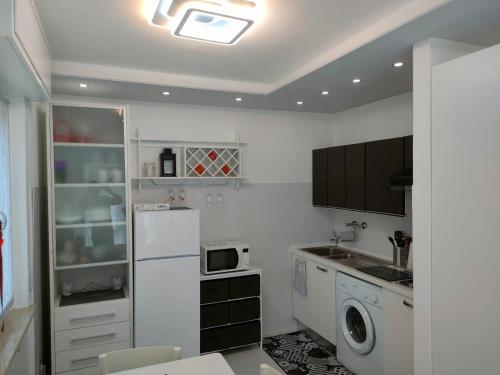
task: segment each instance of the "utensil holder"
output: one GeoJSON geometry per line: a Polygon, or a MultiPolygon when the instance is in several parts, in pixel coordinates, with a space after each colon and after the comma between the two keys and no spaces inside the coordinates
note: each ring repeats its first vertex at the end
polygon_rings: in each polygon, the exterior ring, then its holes
{"type": "Polygon", "coordinates": [[[409,247],[403,247],[399,249],[400,258],[399,256],[399,267],[403,268],[407,268],[408,264],[409,254],[409,247]]]}

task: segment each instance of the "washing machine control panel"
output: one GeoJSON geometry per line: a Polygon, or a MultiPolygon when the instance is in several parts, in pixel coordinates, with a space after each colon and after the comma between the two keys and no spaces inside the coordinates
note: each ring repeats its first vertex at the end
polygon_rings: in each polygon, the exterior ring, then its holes
{"type": "Polygon", "coordinates": [[[381,298],[382,288],[367,282],[352,277],[344,274],[337,274],[337,288],[339,288],[354,298],[366,303],[377,306],[381,306],[382,303],[381,298]]]}
{"type": "Polygon", "coordinates": [[[379,300],[378,296],[374,294],[369,294],[371,295],[365,295],[364,300],[373,304],[376,304],[379,300]]]}

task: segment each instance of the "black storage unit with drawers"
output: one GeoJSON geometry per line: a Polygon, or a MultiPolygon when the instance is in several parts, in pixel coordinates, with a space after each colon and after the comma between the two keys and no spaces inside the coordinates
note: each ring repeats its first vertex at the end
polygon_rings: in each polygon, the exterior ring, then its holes
{"type": "Polygon", "coordinates": [[[214,275],[201,275],[201,353],[220,351],[243,346],[261,343],[261,270],[253,268],[248,271],[236,272],[214,275]]]}

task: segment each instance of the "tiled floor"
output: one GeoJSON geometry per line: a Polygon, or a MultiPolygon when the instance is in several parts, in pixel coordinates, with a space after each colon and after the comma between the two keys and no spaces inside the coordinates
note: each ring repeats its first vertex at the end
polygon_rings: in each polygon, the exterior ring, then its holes
{"type": "Polygon", "coordinates": [[[275,363],[265,352],[261,350],[259,346],[253,346],[251,347],[225,352],[223,354],[225,358],[235,373],[237,375],[259,375],[259,368],[260,364],[267,364],[278,370],[282,374],[284,374],[275,363]]]}

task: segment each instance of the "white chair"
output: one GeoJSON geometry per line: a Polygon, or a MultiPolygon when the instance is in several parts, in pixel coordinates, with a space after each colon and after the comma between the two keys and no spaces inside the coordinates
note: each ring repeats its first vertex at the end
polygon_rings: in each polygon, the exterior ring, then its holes
{"type": "Polygon", "coordinates": [[[280,372],[265,364],[261,364],[260,367],[260,375],[281,375],[281,373],[280,372]]]}
{"type": "Polygon", "coordinates": [[[107,353],[99,355],[99,366],[101,375],[149,366],[157,364],[169,362],[181,359],[181,347],[168,346],[164,347],[158,346],[160,347],[146,347],[122,350],[107,353]]]}

